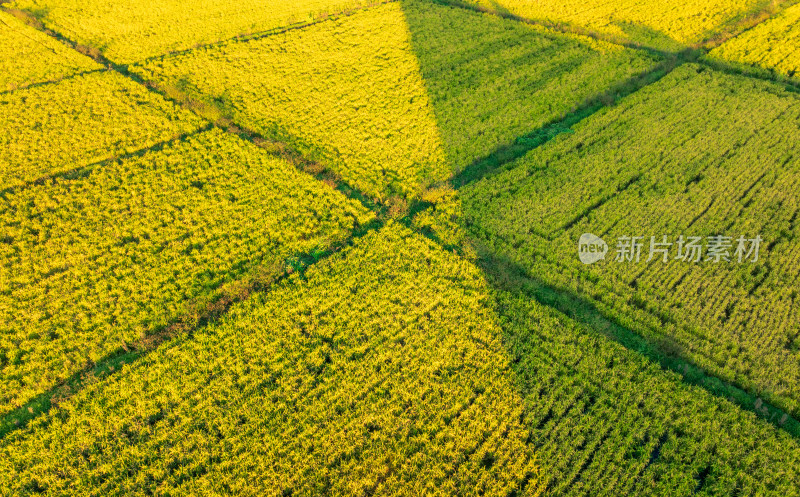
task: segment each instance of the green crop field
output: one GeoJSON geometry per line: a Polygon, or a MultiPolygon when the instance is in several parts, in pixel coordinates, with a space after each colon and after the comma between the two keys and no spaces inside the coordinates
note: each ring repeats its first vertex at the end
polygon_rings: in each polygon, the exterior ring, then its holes
{"type": "Polygon", "coordinates": [[[0,483],[0,496],[65,495],[276,496],[663,496],[800,497],[800,96],[797,0],[663,2],[652,0],[362,0],[188,1],[0,0],[0,483]]]}

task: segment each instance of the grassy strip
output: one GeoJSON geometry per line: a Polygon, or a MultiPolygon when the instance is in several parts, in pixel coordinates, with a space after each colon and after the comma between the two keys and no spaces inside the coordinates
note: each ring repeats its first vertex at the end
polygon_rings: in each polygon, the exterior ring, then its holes
{"type": "MultiPolygon", "coordinates": [[[[48,28],[38,19],[31,14],[17,9],[2,8],[3,10],[21,19],[28,24],[102,64],[165,98],[191,111],[201,118],[226,131],[237,135],[274,155],[278,156],[305,172],[324,182],[349,198],[357,200],[367,207],[380,215],[386,214],[393,218],[402,217],[413,211],[418,211],[427,204],[409,206],[407,201],[399,196],[391,197],[382,202],[367,196],[345,182],[338,174],[315,162],[306,159],[301,154],[284,143],[265,138],[256,132],[234,124],[231,112],[223,102],[205,101],[193,97],[181,88],[173,85],[165,85],[146,80],[138,75],[129,71],[127,65],[116,64],[109,60],[97,49],[79,44],[48,28]]],[[[350,9],[341,13],[328,16],[323,19],[332,19],[353,14],[364,9],[350,9]]],[[[279,31],[272,30],[263,36],[288,30],[284,28],[279,31]]],[[[375,4],[391,3],[397,0],[387,0],[375,4]]]]}
{"type": "MultiPolygon", "coordinates": [[[[143,63],[189,52],[198,49],[214,48],[232,42],[253,40],[311,26],[326,21],[350,16],[362,11],[381,5],[398,1],[399,0],[375,0],[364,5],[356,7],[349,7],[333,12],[316,13],[311,20],[298,22],[281,27],[241,34],[228,38],[211,42],[197,44],[187,49],[171,51],[166,53],[145,58],[138,63],[143,63]]],[[[114,63],[105,57],[100,48],[75,42],[46,26],[43,21],[43,14],[5,6],[11,0],[1,0],[0,6],[2,10],[19,19],[25,23],[65,43],[72,48],[102,64],[119,70],[125,68],[125,65],[114,63]]]]}
{"type": "Polygon", "coordinates": [[[94,69],[92,70],[87,70],[71,74],[54,79],[42,81],[25,85],[17,86],[9,90],[0,91],[0,96],[13,93],[20,90],[31,89],[58,83],[78,77],[104,70],[102,69],[94,69]]]}
{"type": "MultiPolygon", "coordinates": [[[[437,3],[489,14],[527,24],[542,26],[562,33],[583,36],[633,49],[646,51],[651,54],[664,57],[681,53],[661,50],[644,44],[630,41],[626,39],[602,33],[570,23],[562,21],[536,20],[513,14],[498,4],[491,8],[484,7],[460,0],[432,0],[437,3]]],[[[719,27],[719,30],[704,40],[687,48],[709,51],[765,21],[787,8],[800,2],[800,0],[765,0],[761,5],[740,15],[719,27]]]]}
{"type": "Polygon", "coordinates": [[[738,62],[726,61],[706,55],[704,55],[697,59],[697,63],[701,64],[715,71],[737,76],[766,81],[781,86],[784,90],[794,93],[800,93],[800,80],[796,77],[791,77],[778,73],[775,69],[756,66],[738,62]]]}
{"type": "Polygon", "coordinates": [[[299,29],[303,29],[326,21],[333,21],[350,16],[362,11],[382,5],[396,2],[400,0],[377,0],[358,7],[351,7],[335,12],[315,15],[313,19],[309,21],[299,22],[278,28],[274,28],[269,30],[238,35],[227,39],[206,43],[199,44],[187,49],[171,51],[163,54],[150,57],[136,63],[143,65],[154,60],[159,60],[188,53],[198,49],[211,49],[222,46],[232,42],[242,42],[255,40],[299,29]]]}
{"type": "Polygon", "coordinates": [[[0,8],[5,12],[13,16],[32,27],[60,41],[78,52],[91,58],[97,62],[109,68],[114,67],[114,64],[104,57],[98,48],[80,44],[72,41],[60,34],[46,27],[42,21],[34,14],[29,12],[14,8],[6,7],[0,4],[0,8]]]}
{"type": "Polygon", "coordinates": [[[800,421],[784,410],[706,371],[684,355],[681,346],[668,337],[655,340],[646,338],[609,317],[594,303],[567,289],[559,288],[529,274],[527,270],[505,257],[493,253],[488,249],[479,245],[468,250],[461,245],[444,242],[434,231],[419,228],[407,222],[409,228],[431,240],[447,251],[475,260],[491,284],[500,290],[512,292],[522,292],[545,306],[551,307],[594,330],[613,341],[659,365],[663,370],[675,373],[687,384],[699,387],[717,397],[725,399],[765,420],[800,440],[800,421]]]}
{"type": "Polygon", "coordinates": [[[46,175],[24,183],[19,185],[13,186],[0,190],[0,198],[4,198],[8,194],[15,191],[42,185],[56,181],[58,179],[73,179],[86,176],[94,169],[118,160],[140,157],[150,152],[157,152],[171,144],[183,141],[190,137],[209,130],[214,126],[209,124],[195,130],[172,137],[147,147],[142,148],[131,153],[123,154],[105,159],[99,161],[88,165],[75,168],[46,175]]]}

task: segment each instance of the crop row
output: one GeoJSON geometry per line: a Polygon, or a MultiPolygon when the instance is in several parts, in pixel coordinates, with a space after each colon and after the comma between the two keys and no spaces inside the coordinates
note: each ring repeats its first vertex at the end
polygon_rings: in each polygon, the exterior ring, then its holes
{"type": "Polygon", "coordinates": [[[556,25],[562,28],[598,34],[618,41],[633,43],[662,50],[678,50],[702,41],[730,23],[738,20],[763,4],[757,0],[736,1],[732,0],[694,0],[671,5],[658,0],[498,0],[453,0],[454,3],[474,6],[487,11],[505,15],[509,14],[534,21],[556,25]]]}
{"type": "Polygon", "coordinates": [[[198,331],[191,338],[172,341],[102,382],[89,387],[46,416],[0,441],[0,486],[22,492],[33,489],[94,495],[165,493],[261,495],[455,495],[506,495],[523,487],[533,496],[539,492],[539,476],[520,419],[522,406],[510,377],[508,363],[487,299],[485,284],[476,269],[395,223],[356,241],[356,246],[310,267],[304,276],[293,277],[233,308],[224,319],[198,331]]]}
{"type": "Polygon", "coordinates": [[[250,277],[261,269],[281,264],[289,256],[324,249],[349,235],[355,226],[365,224],[374,216],[358,204],[253,145],[216,129],[167,144],[163,149],[98,166],[83,173],[8,192],[0,201],[0,393],[0,413],[4,414],[107,355],[196,311],[220,295],[232,282],[250,277]]]}
{"type": "Polygon", "coordinates": [[[625,99],[619,106],[601,112],[513,164],[508,170],[462,189],[448,216],[458,216],[490,251],[504,255],[548,284],[578,292],[630,327],[667,345],[710,371],[773,400],[796,413],[800,402],[800,317],[797,310],[798,260],[800,256],[797,189],[800,185],[798,169],[800,126],[800,97],[766,82],[716,73],[691,64],[678,69],[657,83],[625,99]],[[605,260],[587,267],[578,260],[578,242],[584,232],[602,237],[609,247],[605,260]],[[699,237],[704,251],[699,259],[680,259],[680,237],[699,237]],[[739,237],[762,239],[758,260],[752,254],[740,261],[736,253],[739,237]],[[620,257],[625,237],[641,237],[642,257],[620,257]],[[723,258],[714,258],[708,240],[715,236],[729,237],[723,258]],[[648,262],[651,239],[670,244],[666,264],[660,251],[648,262]]]}
{"type": "Polygon", "coordinates": [[[111,71],[100,71],[76,76],[53,84],[24,89],[0,95],[0,128],[4,131],[0,136],[0,190],[21,185],[51,175],[81,168],[95,162],[130,153],[156,144],[178,135],[196,130],[203,125],[201,120],[127,78],[111,71]]]}
{"type": "Polygon", "coordinates": [[[710,53],[711,57],[739,63],[753,65],[772,70],[782,75],[791,77],[800,76],[800,3],[786,9],[767,21],[763,22],[739,36],[725,43],[710,53]]]}
{"type": "Polygon", "coordinates": [[[90,59],[72,50],[46,35],[29,26],[7,13],[0,11],[0,91],[9,91],[32,84],[59,79],[81,71],[98,70],[101,66],[90,59]]]}
{"type": "Polygon", "coordinates": [[[554,34],[546,30],[466,10],[420,1],[411,1],[375,7],[344,18],[258,39],[198,50],[131,68],[146,79],[181,89],[226,108],[238,124],[289,144],[339,173],[348,183],[377,198],[399,194],[413,196],[431,184],[441,181],[480,158],[561,116],[588,98],[604,92],[613,84],[653,67],[654,59],[641,53],[579,37],[554,34]]]}
{"type": "Polygon", "coordinates": [[[8,6],[34,14],[48,27],[82,44],[102,50],[104,56],[119,64],[128,64],[173,51],[189,49],[198,45],[280,28],[321,18],[349,9],[362,7],[371,4],[373,0],[272,0],[268,7],[256,0],[245,0],[232,4],[203,0],[160,0],[156,2],[144,2],[140,0],[126,0],[110,3],[97,0],[13,0],[8,6]]]}

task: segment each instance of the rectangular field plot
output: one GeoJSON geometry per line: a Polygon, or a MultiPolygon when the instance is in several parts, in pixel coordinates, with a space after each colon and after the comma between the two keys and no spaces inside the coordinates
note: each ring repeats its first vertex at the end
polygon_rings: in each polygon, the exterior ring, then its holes
{"type": "Polygon", "coordinates": [[[0,92],[12,90],[40,82],[56,80],[80,72],[103,68],[91,59],[78,53],[52,38],[25,24],[16,18],[0,10],[0,92]]]}
{"type": "Polygon", "coordinates": [[[384,198],[395,194],[413,196],[430,184],[444,179],[497,149],[567,113],[577,105],[656,65],[654,59],[641,53],[579,37],[560,35],[534,27],[462,9],[409,0],[376,7],[352,16],[256,40],[234,43],[153,61],[134,70],[147,79],[174,86],[227,107],[237,123],[287,143],[339,173],[348,183],[373,196],[384,198]]]}
{"type": "Polygon", "coordinates": [[[268,293],[253,295],[219,322],[196,332],[192,338],[169,343],[67,402],[61,409],[0,441],[0,486],[22,492],[37,487],[56,493],[89,491],[111,496],[121,492],[260,495],[407,495],[411,488],[415,494],[470,495],[508,495],[515,490],[538,496],[539,475],[520,420],[523,407],[514,387],[498,329],[488,305],[486,285],[475,268],[394,223],[357,241],[355,247],[311,267],[303,277],[292,277],[268,293]]]}
{"type": "Polygon", "coordinates": [[[666,2],[659,0],[456,0],[452,3],[469,5],[500,14],[507,14],[583,32],[593,32],[621,42],[629,42],[661,50],[675,51],[703,41],[722,29],[753,11],[764,6],[765,2],[757,0],[692,0],[685,2],[666,2]]]}
{"type": "Polygon", "coordinates": [[[678,375],[666,372],[637,353],[610,342],[603,336],[524,296],[502,293],[498,299],[509,358],[524,396],[526,425],[529,429],[548,496],[613,495],[617,496],[714,495],[750,495],[773,496],[794,495],[800,486],[800,446],[797,439],[723,399],[682,383],[678,375]]]}
{"type": "Polygon", "coordinates": [[[800,97],[767,82],[722,74],[691,65],[679,68],[656,84],[623,100],[621,104],[592,117],[513,164],[508,170],[470,185],[460,191],[460,204],[454,207],[474,235],[493,252],[509,258],[522,269],[549,284],[589,300],[618,321],[716,374],[797,413],[800,403],[800,315],[798,310],[800,209],[800,97]],[[589,266],[579,262],[578,243],[583,234],[593,234],[605,240],[609,250],[605,260],[589,266]],[[625,237],[642,237],[640,261],[626,249],[625,237]],[[700,237],[701,255],[689,251],[689,237],[700,237]],[[750,251],[757,236],[762,238],[758,261],[750,251]],[[655,257],[648,262],[652,245],[655,257]]]}
{"type": "Polygon", "coordinates": [[[730,40],[711,52],[709,56],[732,62],[756,66],[774,71],[779,74],[800,79],[800,4],[788,8],[771,19],[765,21],[735,38],[730,40]]]}
{"type": "Polygon", "coordinates": [[[189,49],[200,44],[209,43],[311,21],[354,8],[360,8],[376,2],[372,0],[270,0],[269,4],[256,0],[243,0],[233,3],[208,0],[157,0],[144,3],[140,0],[126,0],[111,2],[96,0],[12,0],[9,6],[34,14],[48,27],[79,43],[100,49],[106,57],[119,64],[128,64],[173,51],[189,49]]]}
{"type": "Polygon", "coordinates": [[[261,273],[280,272],[287,257],[323,249],[348,236],[356,225],[368,223],[374,216],[359,204],[251,144],[215,129],[168,144],[161,150],[92,168],[81,174],[7,192],[0,202],[0,366],[0,415],[9,412],[91,364],[160,330],[178,319],[191,319],[220,296],[236,290],[236,284],[261,273]]]}
{"type": "Polygon", "coordinates": [[[111,71],[103,71],[77,76],[54,84],[20,90],[0,95],[0,170],[0,190],[17,186],[54,174],[81,168],[95,162],[148,147],[177,135],[193,131],[204,125],[201,120],[127,78],[111,71]]]}

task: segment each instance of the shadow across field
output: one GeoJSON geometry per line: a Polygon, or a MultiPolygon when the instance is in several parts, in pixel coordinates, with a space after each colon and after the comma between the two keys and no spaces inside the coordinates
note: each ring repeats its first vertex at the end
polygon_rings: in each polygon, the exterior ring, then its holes
{"type": "MultiPolygon", "coordinates": [[[[486,104],[499,113],[514,111],[526,97],[522,86],[511,85],[508,92],[501,86],[492,87],[494,81],[504,79],[503,69],[486,62],[482,71],[471,69],[472,59],[488,61],[493,52],[476,44],[477,34],[453,29],[453,25],[420,14],[412,2],[404,2],[404,12],[412,45],[419,64],[445,151],[454,174],[446,186],[457,190],[513,166],[515,160],[563,133],[570,133],[573,126],[640,89],[656,82],[682,64],[703,61],[704,50],[690,48],[678,53],[658,53],[663,59],[647,70],[624,79],[611,82],[591,96],[581,99],[553,118],[541,120],[541,114],[522,116],[530,122],[540,122],[534,129],[519,131],[511,142],[497,141],[488,152],[464,166],[458,149],[448,146],[464,142],[465,130],[473,129],[475,121],[491,126],[491,113],[480,114],[473,111],[486,104]],[[432,34],[435,30],[436,37],[463,49],[454,49],[445,57],[432,34]],[[460,99],[440,98],[447,95],[443,88],[458,88],[460,99]],[[466,86],[454,78],[465,74],[472,78],[466,86]],[[465,105],[459,113],[454,104],[465,105]]],[[[475,223],[481,217],[468,212],[461,212],[457,222],[465,232],[475,235],[466,243],[479,245],[479,263],[487,277],[499,290],[508,291],[510,282],[513,289],[561,312],[667,371],[676,373],[685,384],[701,388],[714,396],[730,401],[796,437],[800,437],[800,423],[786,411],[761,400],[759,392],[747,391],[704,370],[676,341],[665,335],[659,338],[647,337],[623,325],[605,313],[588,297],[567,289],[553,286],[502,254],[488,248],[477,241],[477,235],[486,236],[484,227],[463,222],[475,223]]],[[[547,85],[549,81],[563,81],[571,66],[553,51],[536,54],[540,59],[551,57],[556,61],[549,73],[532,77],[537,84],[547,85]]],[[[422,230],[425,235],[441,244],[445,249],[459,251],[465,248],[438,238],[435,232],[422,230]]],[[[516,59],[507,72],[526,63],[525,57],[516,59]]],[[[436,2],[453,10],[450,1],[436,2]]],[[[506,11],[501,17],[518,20],[506,11]]],[[[476,135],[468,140],[480,140],[480,135],[476,135]]],[[[475,16],[476,24],[483,14],[475,16]]],[[[540,94],[538,98],[554,97],[540,94]]]]}

